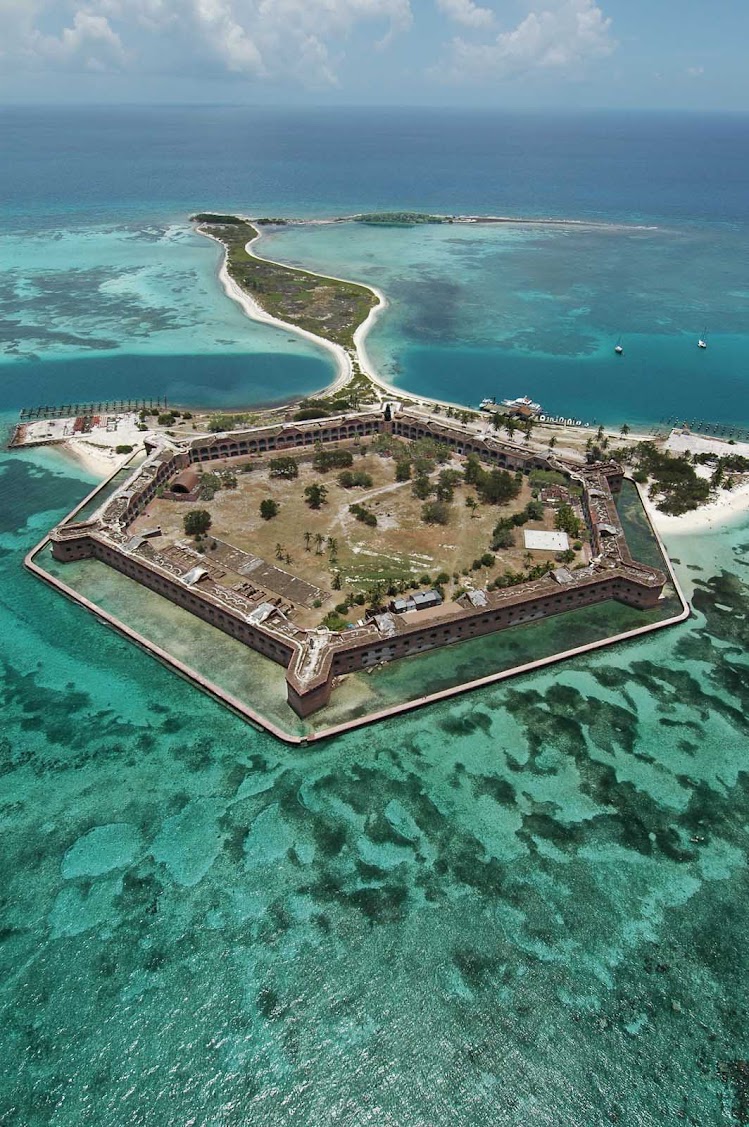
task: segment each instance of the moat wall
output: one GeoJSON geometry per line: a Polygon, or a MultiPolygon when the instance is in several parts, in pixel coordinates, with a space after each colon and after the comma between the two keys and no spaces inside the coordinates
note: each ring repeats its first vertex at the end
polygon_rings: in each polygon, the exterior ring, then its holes
{"type": "MultiPolygon", "coordinates": [[[[331,651],[315,677],[305,684],[296,679],[292,665],[288,675],[288,700],[295,712],[304,718],[329,702],[333,677],[359,671],[397,658],[423,653],[429,650],[611,599],[642,609],[657,605],[660,589],[643,587],[620,575],[611,575],[572,589],[547,590],[535,597],[524,596],[517,601],[500,606],[470,609],[456,608],[456,618],[411,625],[407,631],[389,638],[378,636],[360,644],[345,644],[331,651]]],[[[280,636],[248,622],[230,608],[216,603],[196,588],[191,588],[140,560],[83,533],[82,538],[52,540],[54,558],[63,562],[94,558],[147,587],[287,669],[298,650],[292,641],[285,643],[280,636]]]]}
{"type": "Polygon", "coordinates": [[[184,583],[151,567],[147,563],[87,536],[84,540],[52,540],[52,554],[56,560],[64,562],[93,558],[113,568],[122,574],[138,582],[281,665],[287,667],[295,650],[292,644],[285,645],[277,635],[271,635],[258,626],[247,622],[228,607],[220,606],[207,598],[197,589],[186,587],[184,583]]]}

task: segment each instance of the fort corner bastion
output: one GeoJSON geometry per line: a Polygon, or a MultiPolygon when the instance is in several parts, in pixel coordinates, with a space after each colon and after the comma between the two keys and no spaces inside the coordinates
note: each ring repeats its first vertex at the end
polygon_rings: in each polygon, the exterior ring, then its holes
{"type": "Polygon", "coordinates": [[[613,461],[585,466],[553,455],[539,453],[462,426],[404,410],[388,408],[307,422],[263,426],[183,440],[163,438],[130,477],[86,520],[65,519],[49,535],[54,558],[65,563],[94,557],[286,668],[287,701],[297,715],[304,718],[327,705],[337,678],[393,660],[611,599],[641,609],[656,607],[667,579],[664,572],[633,559],[614,501],[623,479],[623,468],[613,461]],[[443,608],[437,619],[425,613],[423,621],[385,611],[339,633],[323,627],[303,628],[293,621],[293,607],[239,573],[220,583],[209,559],[188,548],[179,552],[160,550],[159,537],[134,533],[131,527],[155,497],[173,489],[189,496],[202,468],[212,463],[235,464],[275,452],[292,452],[327,443],[343,443],[384,433],[410,440],[427,437],[447,444],[455,454],[476,454],[489,465],[527,473],[536,468],[561,472],[577,489],[590,540],[592,559],[573,571],[561,566],[544,576],[503,589],[470,592],[443,608]]]}

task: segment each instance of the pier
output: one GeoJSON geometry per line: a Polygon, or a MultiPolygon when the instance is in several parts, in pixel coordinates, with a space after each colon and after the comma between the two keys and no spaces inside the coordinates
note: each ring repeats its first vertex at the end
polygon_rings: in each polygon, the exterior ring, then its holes
{"type": "Polygon", "coordinates": [[[711,437],[744,442],[749,442],[749,428],[745,425],[725,422],[721,423],[702,420],[687,420],[679,416],[672,416],[660,419],[658,425],[652,429],[652,433],[658,435],[665,428],[670,431],[675,428],[684,428],[693,433],[711,437]]]}
{"type": "Polygon", "coordinates": [[[21,422],[50,419],[55,419],[106,414],[129,413],[136,413],[142,410],[166,410],[168,406],[167,396],[162,397],[110,400],[95,402],[73,403],[58,405],[47,405],[21,408],[19,417],[21,422]]]}

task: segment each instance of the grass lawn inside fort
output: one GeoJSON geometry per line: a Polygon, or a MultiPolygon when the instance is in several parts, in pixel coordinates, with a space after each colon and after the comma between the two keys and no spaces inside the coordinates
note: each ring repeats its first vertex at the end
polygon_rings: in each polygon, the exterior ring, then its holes
{"type": "MultiPolygon", "coordinates": [[[[522,512],[540,488],[524,475],[508,475],[518,489],[516,497],[505,505],[482,502],[475,488],[464,482],[467,459],[456,453],[426,474],[417,474],[410,463],[412,477],[398,482],[398,470],[408,458],[419,457],[418,446],[394,441],[378,454],[375,443],[340,444],[354,458],[351,467],[320,472],[309,457],[295,457],[298,477],[275,476],[267,458],[259,464],[248,458],[211,464],[200,478],[210,500],[181,501],[157,496],[130,529],[136,536],[156,526],[162,529],[159,545],[189,543],[202,551],[207,567],[229,586],[250,563],[233,549],[271,565],[276,593],[293,601],[293,620],[303,627],[316,626],[333,611],[343,623],[357,621],[371,603],[423,586],[440,585],[449,599],[467,588],[483,587],[508,572],[518,575],[542,564],[560,562],[553,551],[526,551],[523,530],[554,530],[556,515],[555,507],[544,505],[540,516],[512,529],[503,540],[511,546],[491,549],[496,524],[522,512]],[[429,523],[424,517],[445,474],[450,476],[452,496],[438,512],[447,523],[429,523]],[[206,510],[211,516],[210,531],[196,541],[185,534],[184,517],[194,510],[206,510]],[[319,484],[327,491],[319,508],[310,507],[304,491],[319,484]],[[261,516],[262,501],[274,501],[278,512],[268,520],[261,516]],[[420,479],[428,481],[431,492],[427,498],[414,495],[420,479]],[[346,474],[366,480],[366,486],[345,487],[346,474]],[[309,586],[284,585],[284,576],[294,577],[309,586]],[[356,519],[363,509],[376,524],[356,519]],[[209,496],[223,476],[226,483],[209,496]]],[[[581,540],[570,567],[590,555],[587,540],[581,540]]],[[[440,611],[418,611],[420,619],[440,611]]]]}

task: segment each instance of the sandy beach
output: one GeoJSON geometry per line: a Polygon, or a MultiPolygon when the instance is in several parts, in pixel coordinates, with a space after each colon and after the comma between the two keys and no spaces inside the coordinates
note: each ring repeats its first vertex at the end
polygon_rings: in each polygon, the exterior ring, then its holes
{"type": "MultiPolygon", "coordinates": [[[[353,335],[353,339],[357,358],[361,371],[389,396],[402,398],[406,393],[383,380],[377,371],[366,349],[366,338],[389,303],[383,291],[371,284],[345,277],[330,274],[322,275],[306,269],[304,272],[313,276],[359,286],[369,290],[377,299],[377,305],[373,306],[364,321],[358,326],[353,335]]],[[[258,235],[246,245],[247,252],[262,261],[276,261],[271,259],[265,259],[256,253],[255,248],[263,236],[262,230],[258,230],[258,235]]],[[[341,383],[341,373],[334,383],[323,390],[327,392],[337,390],[353,372],[349,373],[341,383]]],[[[293,325],[270,318],[275,323],[294,330],[293,325]]],[[[425,402],[445,404],[443,401],[421,398],[425,402]]],[[[312,339],[319,339],[312,334],[306,333],[312,339]]]]}
{"type": "Polygon", "coordinates": [[[107,446],[92,442],[80,437],[73,437],[66,440],[54,448],[67,454],[93,474],[99,476],[106,476],[119,466],[125,464],[132,455],[128,454],[117,454],[112,446],[107,446]]]}
{"type": "MultiPolygon", "coordinates": [[[[226,251],[221,241],[202,229],[197,228],[198,232],[221,246],[225,254],[218,276],[225,293],[240,306],[250,319],[272,325],[303,337],[326,349],[335,359],[337,372],[336,380],[324,390],[334,390],[343,385],[351,378],[353,371],[350,357],[343,347],[333,342],[299,327],[275,317],[264,310],[260,304],[240,287],[228,274],[226,251]]],[[[247,252],[255,257],[260,258],[253,252],[252,245],[260,238],[259,234],[255,239],[249,241],[246,245],[247,252]]]]}
{"type": "Polygon", "coordinates": [[[643,501],[651,520],[661,535],[668,537],[675,535],[693,535],[700,532],[706,532],[712,529],[749,516],[749,481],[729,491],[722,489],[716,499],[701,507],[678,516],[669,515],[659,511],[644,491],[640,491],[643,501]]]}

